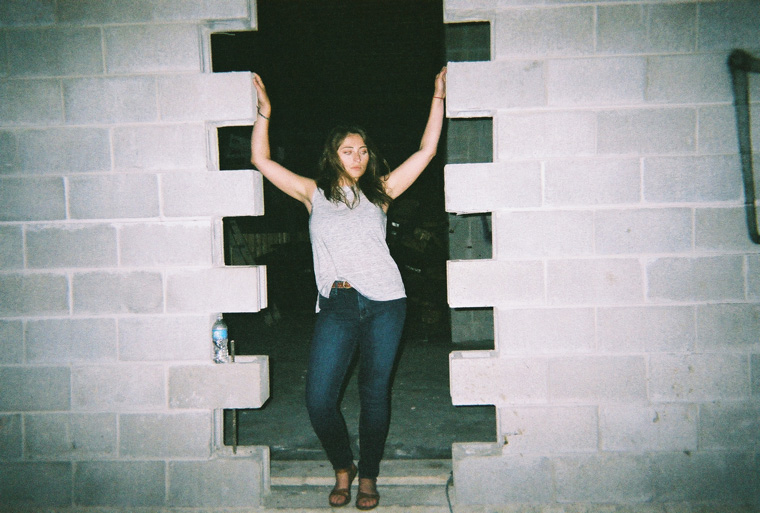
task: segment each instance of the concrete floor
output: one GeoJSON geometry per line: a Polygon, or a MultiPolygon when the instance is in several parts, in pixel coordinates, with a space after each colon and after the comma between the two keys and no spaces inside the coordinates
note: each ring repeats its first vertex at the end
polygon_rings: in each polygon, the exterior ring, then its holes
{"type": "MultiPolygon", "coordinates": [[[[453,442],[496,441],[495,409],[490,406],[455,407],[451,405],[449,390],[448,355],[452,350],[489,348],[492,344],[451,345],[445,326],[424,324],[414,311],[410,311],[394,382],[391,425],[384,458],[391,460],[398,459],[426,460],[451,458],[451,446],[453,442]]],[[[315,314],[303,309],[281,311],[277,317],[270,309],[256,314],[226,314],[230,337],[235,340],[236,352],[240,354],[265,354],[270,356],[270,379],[271,397],[263,408],[255,410],[238,410],[238,445],[269,445],[272,460],[324,460],[325,456],[309,422],[304,402],[304,389],[307,358],[315,314]]],[[[342,407],[353,441],[357,438],[359,409],[356,372],[354,372],[345,392],[342,407]]],[[[226,414],[225,444],[233,444],[232,416],[229,410],[226,414]]]]}

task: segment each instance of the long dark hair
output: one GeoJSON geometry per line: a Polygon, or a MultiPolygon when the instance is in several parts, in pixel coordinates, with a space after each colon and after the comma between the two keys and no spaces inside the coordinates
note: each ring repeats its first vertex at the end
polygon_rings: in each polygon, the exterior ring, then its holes
{"type": "Polygon", "coordinates": [[[380,207],[384,207],[390,204],[392,199],[386,192],[383,179],[390,171],[389,165],[378,153],[374,145],[363,128],[356,126],[339,126],[332,129],[328,135],[318,166],[319,174],[316,185],[323,191],[325,196],[328,200],[336,203],[343,202],[352,209],[358,203],[357,187],[369,201],[380,207]],[[369,159],[365,173],[353,185],[355,194],[353,200],[349,202],[340,185],[341,178],[345,178],[347,182],[351,183],[352,179],[345,170],[338,154],[339,147],[347,137],[353,134],[360,136],[363,140],[368,149],[369,159]]]}

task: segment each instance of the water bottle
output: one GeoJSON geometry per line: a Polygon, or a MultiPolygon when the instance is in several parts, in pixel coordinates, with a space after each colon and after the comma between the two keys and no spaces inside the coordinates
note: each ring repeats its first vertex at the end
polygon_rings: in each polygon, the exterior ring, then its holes
{"type": "Polygon", "coordinates": [[[212,339],[214,347],[214,357],[213,359],[214,363],[229,363],[228,340],[228,329],[226,323],[224,322],[222,314],[219,314],[217,319],[212,328],[212,339]]]}

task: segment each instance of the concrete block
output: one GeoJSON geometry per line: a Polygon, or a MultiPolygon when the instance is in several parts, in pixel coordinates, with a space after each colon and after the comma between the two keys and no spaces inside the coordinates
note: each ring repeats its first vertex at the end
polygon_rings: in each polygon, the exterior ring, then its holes
{"type": "Polygon", "coordinates": [[[2,507],[12,508],[7,511],[18,511],[30,507],[67,507],[71,505],[72,499],[71,485],[73,469],[73,464],[69,462],[10,462],[2,464],[3,470],[0,474],[0,496],[4,498],[2,507]]]}
{"type": "Polygon", "coordinates": [[[758,335],[760,331],[760,304],[739,303],[735,304],[723,303],[719,304],[697,305],[697,314],[698,351],[703,352],[719,352],[760,353],[760,339],[758,335]]]}
{"type": "Polygon", "coordinates": [[[212,263],[212,230],[211,225],[207,220],[198,222],[171,222],[139,224],[135,223],[122,226],[119,231],[120,262],[122,266],[146,267],[191,265],[211,267],[212,263]]]}
{"type": "Polygon", "coordinates": [[[557,305],[598,304],[615,304],[639,302],[643,301],[644,289],[642,271],[639,260],[631,259],[580,259],[576,260],[556,260],[547,262],[547,298],[549,303],[557,305]]]}
{"type": "Polygon", "coordinates": [[[464,119],[450,118],[447,124],[447,145],[446,150],[448,163],[452,164],[463,163],[483,163],[494,162],[494,125],[492,117],[481,117],[464,119]]]}
{"type": "Polygon", "coordinates": [[[46,25],[50,25],[54,23],[56,19],[56,2],[53,0],[42,0],[32,3],[27,0],[5,0],[0,7],[0,27],[46,25]]]}
{"type": "Polygon", "coordinates": [[[0,453],[3,459],[21,459],[23,447],[22,428],[22,416],[19,414],[14,414],[10,415],[0,415],[0,453]]]}
{"type": "Polygon", "coordinates": [[[110,144],[110,137],[107,129],[102,128],[66,127],[64,128],[50,128],[42,130],[25,130],[17,133],[18,146],[17,151],[18,169],[27,174],[68,174],[72,172],[83,173],[102,171],[110,171],[111,167],[110,144]]]}
{"type": "Polygon", "coordinates": [[[671,108],[616,110],[599,112],[596,126],[597,150],[599,154],[631,155],[677,155],[694,153],[696,146],[696,113],[693,108],[671,108]]]}
{"type": "Polygon", "coordinates": [[[481,163],[477,164],[450,164],[445,166],[445,190],[447,211],[461,213],[484,212],[502,209],[541,206],[541,186],[540,165],[536,163],[517,163],[513,164],[495,163],[481,163]]]}
{"type": "Polygon", "coordinates": [[[738,251],[753,252],[757,250],[757,246],[753,243],[748,234],[746,213],[744,208],[706,208],[696,209],[695,218],[695,248],[699,250],[729,252],[738,251]]]}
{"type": "Polygon", "coordinates": [[[212,424],[211,411],[201,412],[174,413],[168,414],[123,414],[119,416],[119,456],[130,458],[167,458],[196,458],[207,459],[211,456],[212,424]]]}
{"type": "Polygon", "coordinates": [[[647,60],[642,57],[617,57],[603,58],[591,58],[550,60],[547,65],[547,87],[548,105],[553,106],[606,106],[618,104],[632,105],[644,103],[645,91],[647,81],[647,60]]]}
{"type": "MultiPolygon", "coordinates": [[[[17,131],[13,130],[0,130],[0,175],[11,174],[16,173],[19,165],[17,153],[17,131]]],[[[0,59],[2,59],[2,51],[0,48],[0,59]]]]}
{"type": "Polygon", "coordinates": [[[468,307],[497,306],[511,304],[538,304],[544,301],[544,265],[539,261],[511,261],[480,260],[476,261],[447,261],[447,286],[449,306],[453,308],[468,307]]]}
{"type": "Polygon", "coordinates": [[[159,197],[157,176],[152,174],[112,174],[108,175],[76,176],[69,177],[69,207],[71,219],[108,219],[131,218],[154,218],[159,216],[159,197]]]}
{"type": "Polygon", "coordinates": [[[210,2],[194,0],[165,0],[158,2],[124,4],[119,2],[113,3],[100,0],[59,0],[57,12],[61,21],[76,24],[99,24],[132,23],[192,20],[245,18],[249,17],[247,0],[229,0],[210,2]]]}
{"type": "Polygon", "coordinates": [[[730,50],[736,48],[758,48],[760,41],[756,28],[760,25],[760,5],[751,0],[740,0],[726,3],[710,4],[700,7],[698,20],[699,42],[699,49],[704,51],[717,50],[730,50]]]}
{"type": "Polygon", "coordinates": [[[641,168],[639,159],[581,159],[577,160],[553,160],[545,163],[544,180],[544,203],[550,206],[637,203],[641,201],[641,168]]]}
{"type": "Polygon", "coordinates": [[[450,354],[450,383],[452,402],[456,406],[493,404],[497,406],[520,404],[538,404],[547,402],[547,380],[548,364],[545,358],[499,358],[491,351],[455,351],[450,354]]]}
{"type": "Polygon", "coordinates": [[[260,408],[269,397],[269,368],[267,356],[237,357],[235,364],[217,364],[177,365],[169,367],[169,404],[171,408],[184,408],[215,409],[222,408],[233,409],[260,408]]]}
{"type": "Polygon", "coordinates": [[[526,454],[551,454],[573,452],[593,452],[597,450],[599,437],[597,408],[590,406],[569,407],[558,407],[500,408],[498,412],[499,418],[499,440],[507,444],[504,449],[509,455],[526,454]]]}
{"type": "Polygon", "coordinates": [[[746,255],[747,263],[747,297],[751,300],[760,300],[760,255],[746,255]]]}
{"type": "Polygon", "coordinates": [[[693,51],[696,46],[696,6],[691,4],[636,4],[634,5],[600,5],[597,10],[596,50],[601,53],[628,54],[677,53],[693,51]]]}
{"type": "Polygon", "coordinates": [[[595,326],[594,310],[590,308],[551,308],[547,309],[496,309],[498,347],[500,354],[519,354],[526,355],[568,353],[590,353],[594,348],[595,326]]]}
{"type": "Polygon", "coordinates": [[[641,307],[599,308],[596,312],[596,331],[598,350],[604,353],[682,353],[694,351],[696,338],[694,306],[647,306],[641,307]]]}
{"type": "Polygon", "coordinates": [[[493,219],[495,236],[494,253],[497,258],[532,258],[554,256],[592,255],[594,251],[594,211],[545,211],[512,212],[508,211],[495,213],[493,219]]]}
{"type": "Polygon", "coordinates": [[[73,124],[150,122],[158,119],[157,105],[156,78],[149,76],[129,76],[127,77],[106,77],[69,79],[63,81],[63,96],[67,123],[73,124]]]}
{"type": "Polygon", "coordinates": [[[162,410],[166,408],[166,378],[163,365],[141,363],[136,364],[85,366],[76,366],[71,369],[72,410],[81,412],[85,411],[106,412],[136,412],[162,410]]]}
{"type": "Polygon", "coordinates": [[[115,361],[117,356],[116,329],[115,319],[99,318],[91,319],[53,319],[31,320],[27,321],[25,334],[26,346],[26,362],[31,363],[105,362],[115,361]]]}
{"type": "MultiPolygon", "coordinates": [[[[738,151],[738,142],[736,112],[732,99],[731,105],[711,105],[699,106],[697,110],[698,116],[698,154],[709,155],[734,154],[738,151]]],[[[758,133],[760,129],[760,120],[757,115],[750,119],[751,133],[758,133]]],[[[753,90],[752,86],[754,82],[750,81],[750,93],[754,99],[760,92],[760,84],[753,90]]]]}
{"type": "Polygon", "coordinates": [[[207,143],[206,130],[201,123],[193,124],[118,126],[113,129],[114,165],[116,169],[129,171],[205,169],[207,165],[207,143]]]}
{"type": "Polygon", "coordinates": [[[48,27],[9,31],[6,34],[8,49],[8,71],[11,76],[47,76],[95,75],[103,73],[103,50],[101,42],[101,30],[97,27],[48,27]]]}
{"type": "Polygon", "coordinates": [[[757,452],[760,447],[760,407],[756,404],[707,403],[700,406],[699,424],[700,448],[708,450],[731,450],[753,452],[757,452]]]}
{"type": "Polygon", "coordinates": [[[477,308],[473,309],[451,309],[450,313],[451,319],[452,341],[456,343],[476,341],[494,341],[494,313],[492,308],[477,308]]]}
{"type": "Polygon", "coordinates": [[[165,121],[214,121],[249,120],[251,125],[257,116],[256,107],[255,91],[252,86],[252,74],[247,72],[237,73],[206,73],[163,76],[158,78],[158,102],[161,119],[165,121]]]}
{"type": "Polygon", "coordinates": [[[553,501],[553,466],[548,458],[540,456],[517,454],[503,455],[500,445],[492,444],[454,444],[452,448],[452,461],[454,480],[456,484],[456,501],[460,505],[530,503],[548,503],[553,501]]]}
{"type": "Polygon", "coordinates": [[[710,452],[682,452],[655,454],[651,456],[652,479],[654,490],[653,500],[657,503],[672,502],[689,502],[694,503],[705,502],[731,504],[735,510],[738,504],[757,505],[757,467],[752,454],[735,452],[708,451],[710,452]]]}
{"type": "Polygon", "coordinates": [[[160,316],[126,317],[118,320],[119,332],[119,359],[125,361],[145,361],[210,360],[212,352],[212,345],[210,339],[211,322],[208,315],[188,316],[160,316]]]}
{"type": "Polygon", "coordinates": [[[60,83],[56,80],[7,80],[0,82],[0,121],[4,126],[60,124],[63,120],[63,108],[60,95],[60,83]]]}
{"type": "Polygon", "coordinates": [[[72,281],[73,297],[73,309],[76,314],[139,313],[155,313],[162,312],[164,307],[163,282],[161,273],[137,271],[131,272],[105,272],[87,272],[75,274],[72,281]]]}
{"type": "Polygon", "coordinates": [[[459,113],[465,113],[469,111],[493,111],[507,108],[544,106],[546,101],[543,63],[536,61],[487,61],[485,62],[451,62],[448,67],[447,92],[447,110],[455,116],[459,113]]]}
{"type": "Polygon", "coordinates": [[[101,267],[115,267],[117,263],[117,247],[116,228],[111,225],[76,225],[68,224],[66,225],[35,225],[27,227],[26,236],[26,259],[28,268],[48,269],[52,268],[101,267]]]}
{"type": "Polygon", "coordinates": [[[648,202],[698,202],[721,201],[739,201],[743,196],[743,188],[738,155],[717,156],[645,158],[643,168],[644,199],[648,202]]]}
{"type": "Polygon", "coordinates": [[[647,371],[646,358],[642,356],[621,356],[572,356],[551,358],[548,363],[548,393],[550,401],[565,403],[596,403],[631,404],[647,402],[647,371]]]}
{"type": "Polygon", "coordinates": [[[66,215],[63,178],[58,177],[25,177],[21,178],[0,178],[0,221],[35,221],[64,219],[66,215]]]}
{"type": "Polygon", "coordinates": [[[554,459],[556,490],[556,501],[563,502],[628,504],[651,502],[653,495],[651,473],[647,456],[640,454],[598,454],[568,456],[554,459]]]}
{"type": "Polygon", "coordinates": [[[746,355],[734,354],[690,354],[686,355],[668,354],[652,354],[649,360],[649,392],[650,400],[662,402],[730,401],[743,400],[749,398],[749,362],[746,355]]]}
{"type": "Polygon", "coordinates": [[[0,279],[0,316],[69,315],[69,288],[67,279],[65,275],[51,274],[1,274],[0,279]]]}
{"type": "Polygon", "coordinates": [[[12,321],[0,320],[0,364],[19,364],[24,362],[24,333],[22,321],[12,321]]]}
{"type": "Polygon", "coordinates": [[[660,209],[612,210],[600,210],[595,213],[595,249],[600,254],[659,253],[677,253],[690,251],[692,247],[692,210],[685,208],[664,208],[660,209]]]}
{"type": "Polygon", "coordinates": [[[209,216],[215,217],[232,216],[255,216],[264,214],[263,177],[259,172],[251,170],[239,170],[241,171],[170,173],[161,175],[163,202],[163,214],[170,217],[209,216]]]}
{"type": "Polygon", "coordinates": [[[754,354],[750,356],[751,378],[751,396],[754,398],[760,398],[760,354],[754,354]]]}
{"type": "Polygon", "coordinates": [[[496,152],[499,160],[528,158],[567,157],[589,156],[596,154],[596,119],[597,115],[589,111],[552,111],[548,112],[522,113],[499,112],[496,120],[497,134],[496,142],[497,146],[496,152]]]}
{"type": "Polygon", "coordinates": [[[600,407],[600,434],[601,450],[611,452],[624,452],[628,453],[694,451],[702,445],[698,442],[698,427],[699,417],[698,406],[691,404],[657,404],[649,406],[611,405],[600,407]]]}
{"type": "Polygon", "coordinates": [[[0,228],[0,269],[5,270],[15,270],[22,269],[24,265],[23,234],[21,226],[3,225],[0,228]]]}
{"type": "Polygon", "coordinates": [[[261,506],[261,499],[265,492],[263,485],[263,475],[269,471],[264,468],[265,463],[259,458],[250,456],[202,461],[169,461],[169,483],[168,505],[172,507],[237,507],[256,508],[261,506]]]}
{"type": "Polygon", "coordinates": [[[28,458],[38,460],[81,460],[111,458],[117,455],[117,420],[115,414],[106,413],[80,414],[55,413],[51,414],[34,414],[25,416],[24,428],[26,453],[28,458]]]}
{"type": "Polygon", "coordinates": [[[201,55],[200,32],[195,24],[179,24],[154,24],[115,26],[106,27],[104,31],[106,71],[111,74],[173,72],[194,71],[201,71],[201,55]]]}
{"type": "Polygon", "coordinates": [[[0,397],[0,411],[7,412],[17,412],[60,410],[68,410],[71,404],[70,377],[71,373],[69,367],[4,367],[0,376],[0,389],[3,393],[0,397]]]}
{"type": "Polygon", "coordinates": [[[201,270],[169,271],[166,278],[167,284],[166,308],[168,312],[174,313],[189,312],[224,312],[228,313],[247,312],[256,312],[267,307],[266,292],[266,266],[235,266],[205,269],[201,270]]]}
{"type": "Polygon", "coordinates": [[[744,300],[743,257],[736,255],[721,255],[723,256],[689,258],[685,257],[660,258],[649,262],[646,267],[648,287],[647,297],[653,300],[692,301],[744,300]]]}
{"type": "Polygon", "coordinates": [[[496,13],[492,30],[495,59],[502,60],[508,57],[528,58],[532,56],[568,56],[587,55],[594,52],[594,7],[560,7],[548,9],[517,9],[496,13]]]}
{"type": "Polygon", "coordinates": [[[493,257],[492,214],[457,215],[449,214],[449,260],[468,260],[489,259],[493,257]]]}
{"type": "Polygon", "coordinates": [[[648,102],[663,103],[712,103],[733,101],[733,92],[730,74],[726,72],[726,55],[722,54],[701,54],[658,56],[652,56],[648,57],[646,98],[648,102]]]}
{"type": "Polygon", "coordinates": [[[162,461],[86,461],[77,464],[74,474],[74,505],[79,506],[104,506],[137,507],[164,506],[166,493],[166,464],[162,461]]]}

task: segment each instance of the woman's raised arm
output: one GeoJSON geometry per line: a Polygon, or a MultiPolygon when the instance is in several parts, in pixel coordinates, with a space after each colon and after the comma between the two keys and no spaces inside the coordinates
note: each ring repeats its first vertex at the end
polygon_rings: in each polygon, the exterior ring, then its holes
{"type": "Polygon", "coordinates": [[[258,75],[253,74],[253,84],[257,93],[257,118],[253,128],[251,140],[251,162],[271,183],[288,195],[304,203],[308,210],[311,211],[311,200],[316,184],[314,180],[297,174],[293,172],[271,159],[269,139],[269,119],[271,115],[271,104],[262,80],[258,75]]]}
{"type": "Polygon", "coordinates": [[[446,75],[447,69],[445,66],[437,75],[435,79],[435,87],[427,123],[421,141],[419,150],[413,154],[397,168],[388,175],[385,183],[386,191],[390,197],[395,199],[410,187],[430,162],[436,154],[445,114],[444,107],[444,101],[446,94],[446,75]]]}

